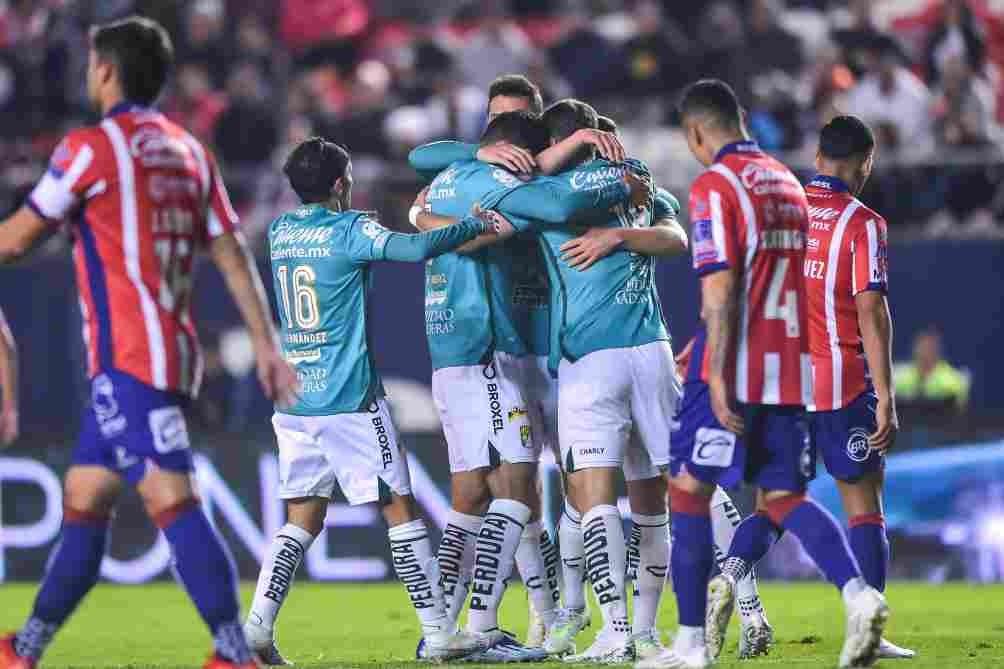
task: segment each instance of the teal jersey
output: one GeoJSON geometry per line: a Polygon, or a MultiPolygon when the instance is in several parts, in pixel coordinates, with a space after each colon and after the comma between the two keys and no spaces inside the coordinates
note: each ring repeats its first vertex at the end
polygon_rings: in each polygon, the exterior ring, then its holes
{"type": "MultiPolygon", "coordinates": [[[[654,280],[655,258],[622,250],[607,256],[585,271],[576,271],[562,261],[560,246],[580,234],[575,224],[610,227],[647,227],[653,224],[654,197],[645,207],[631,208],[621,204],[612,210],[599,208],[581,213],[568,221],[557,224],[533,217],[533,203],[521,197],[518,187],[492,207],[507,216],[519,230],[538,230],[552,288],[550,367],[555,370],[561,357],[574,361],[596,350],[638,346],[655,341],[669,339],[654,280]]],[[[606,188],[622,181],[626,165],[594,160],[562,174],[538,179],[577,193],[606,188]]],[[[649,176],[648,168],[638,161],[628,161],[631,169],[640,175],[649,176]]]]}
{"type": "Polygon", "coordinates": [[[434,142],[417,147],[410,152],[408,157],[409,163],[424,181],[430,182],[441,172],[456,162],[476,160],[478,145],[446,140],[434,142]]]}
{"type": "Polygon", "coordinates": [[[654,200],[652,216],[654,223],[668,218],[678,218],[680,211],[680,204],[677,198],[666,189],[660,187],[656,189],[654,200]]]}
{"type": "Polygon", "coordinates": [[[356,412],[364,409],[384,393],[368,344],[367,319],[370,263],[381,260],[419,261],[453,249],[481,233],[484,225],[469,216],[456,225],[417,235],[400,234],[389,231],[363,211],[334,212],[320,205],[305,205],[274,220],[267,231],[274,287],[281,320],[281,344],[285,358],[294,365],[301,383],[301,397],[293,407],[281,409],[283,413],[311,416],[356,412]]]}
{"type": "MultiPolygon", "coordinates": [[[[533,256],[520,252],[520,240],[510,240],[469,255],[453,253],[436,259],[426,266],[426,331],[433,368],[474,365],[482,362],[495,350],[517,355],[526,355],[533,352],[528,340],[532,332],[518,325],[514,305],[520,298],[516,288],[521,290],[527,285],[529,272],[520,272],[518,284],[515,265],[524,266],[533,256]]],[[[606,189],[576,192],[562,182],[524,184],[504,169],[474,160],[456,162],[436,177],[428,189],[426,200],[433,213],[444,216],[459,217],[468,213],[476,202],[487,208],[514,189],[522,191],[516,200],[530,199],[537,203],[537,215],[551,222],[563,221],[575,213],[606,203],[606,208],[627,198],[627,187],[621,181],[606,189]]],[[[527,227],[530,223],[520,220],[519,225],[527,227]]]]}
{"type": "Polygon", "coordinates": [[[511,251],[514,275],[513,282],[513,310],[516,329],[525,343],[530,354],[537,356],[548,356],[550,349],[550,283],[541,249],[535,234],[520,234],[509,241],[508,245],[511,251]]]}

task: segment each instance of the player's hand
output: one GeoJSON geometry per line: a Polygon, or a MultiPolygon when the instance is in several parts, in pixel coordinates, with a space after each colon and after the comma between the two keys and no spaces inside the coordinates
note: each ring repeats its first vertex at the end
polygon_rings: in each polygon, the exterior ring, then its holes
{"type": "Polygon", "coordinates": [[[622,246],[623,240],[620,228],[608,228],[594,227],[588,229],[584,234],[565,243],[560,247],[562,254],[562,260],[571,267],[579,271],[584,271],[603,258],[614,252],[622,246]]]}
{"type": "Polygon", "coordinates": [[[894,444],[899,428],[899,423],[894,401],[890,398],[879,398],[875,411],[877,426],[876,431],[868,437],[870,448],[884,455],[894,444]]]}
{"type": "Polygon", "coordinates": [[[19,437],[19,413],[17,407],[5,407],[0,413],[0,446],[7,447],[19,437]]]}
{"type": "Polygon", "coordinates": [[[584,143],[595,147],[600,156],[612,162],[622,162],[626,157],[626,152],[622,143],[618,137],[613,133],[603,131],[595,129],[581,129],[576,131],[577,139],[584,143]]]}
{"type": "Polygon", "coordinates": [[[266,397],[282,408],[287,408],[293,405],[299,398],[300,382],[294,367],[283,358],[277,347],[271,342],[256,347],[256,357],[258,378],[266,397]]]}
{"type": "Polygon", "coordinates": [[[426,186],[417,193],[413,206],[419,208],[423,211],[427,211],[427,194],[430,186],[426,186]]]}
{"type": "Polygon", "coordinates": [[[695,341],[695,337],[691,339],[683,349],[675,356],[676,370],[680,379],[684,379],[686,376],[686,372],[689,365],[695,341]]]}
{"type": "Polygon", "coordinates": [[[486,234],[494,234],[498,235],[500,239],[506,239],[515,235],[516,231],[511,222],[503,215],[497,211],[481,209],[480,203],[475,203],[472,209],[472,215],[477,217],[485,223],[486,229],[486,234]]]}
{"type": "Polygon", "coordinates": [[[744,433],[744,421],[733,409],[733,403],[723,380],[718,382],[712,381],[709,386],[712,410],[720,424],[729,431],[739,436],[744,433]]]}
{"type": "Polygon", "coordinates": [[[635,174],[631,170],[625,171],[624,180],[628,187],[630,192],[630,203],[632,207],[640,207],[648,204],[652,194],[652,185],[650,181],[635,174]]]}
{"type": "Polygon", "coordinates": [[[475,156],[480,161],[501,166],[517,174],[532,175],[536,167],[536,161],[533,155],[527,150],[504,141],[502,141],[479,148],[475,156]]]}

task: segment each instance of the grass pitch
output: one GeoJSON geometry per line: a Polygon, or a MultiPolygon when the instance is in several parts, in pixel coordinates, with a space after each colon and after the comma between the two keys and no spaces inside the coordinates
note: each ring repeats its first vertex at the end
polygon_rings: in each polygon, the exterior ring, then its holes
{"type": "MultiPolygon", "coordinates": [[[[137,587],[99,585],[52,645],[43,666],[50,668],[97,668],[200,667],[210,648],[210,637],[182,591],[171,583],[137,587]]],[[[417,622],[402,590],[396,584],[326,585],[299,583],[293,588],[279,623],[279,647],[300,668],[422,666],[411,661],[417,639],[417,622]]],[[[1004,667],[1004,587],[936,586],[893,583],[888,592],[893,614],[887,636],[896,643],[919,650],[913,661],[886,661],[879,664],[903,669],[1004,667]]],[[[779,638],[769,657],[740,663],[735,658],[735,621],[727,649],[717,666],[727,669],[766,667],[835,667],[843,634],[842,607],[835,589],[821,584],[771,584],[763,587],[765,606],[779,638]]],[[[1,584],[0,589],[0,630],[11,630],[22,624],[37,587],[26,584],[1,584]]],[[[502,614],[503,626],[522,636],[526,625],[526,597],[521,588],[513,587],[507,595],[502,614]]],[[[665,632],[675,628],[675,610],[671,595],[666,598],[659,622],[665,632]]],[[[580,637],[581,650],[598,627],[599,613],[594,607],[593,626],[580,637]]],[[[246,583],[243,589],[245,609],[254,587],[246,583]]],[[[568,666],[550,662],[545,667],[568,666]]]]}

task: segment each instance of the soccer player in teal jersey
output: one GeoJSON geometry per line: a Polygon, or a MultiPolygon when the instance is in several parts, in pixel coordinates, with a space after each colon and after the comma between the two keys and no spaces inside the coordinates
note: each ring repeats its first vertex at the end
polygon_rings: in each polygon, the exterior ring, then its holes
{"type": "Polygon", "coordinates": [[[244,632],[263,664],[286,664],[274,645],[274,623],[301,560],[321,530],[336,481],[350,504],[378,503],[386,521],[394,567],[408,593],[421,624],[427,658],[447,659],[481,649],[488,642],[482,637],[456,633],[448,623],[437,563],[424,521],[417,516],[405,456],[385,401],[383,388],[367,343],[367,290],[371,262],[383,260],[418,262],[449,251],[489,231],[480,220],[469,216],[456,225],[417,235],[394,233],[381,226],[371,214],[350,209],[352,180],[350,159],[343,147],[315,137],[296,146],[283,169],[304,204],[274,220],[268,233],[274,283],[282,323],[281,342],[285,358],[295,366],[302,386],[300,401],[288,408],[277,409],[273,422],[279,447],[280,497],[285,500],[288,522],[276,534],[266,556],[244,632]]]}
{"type": "MultiPolygon", "coordinates": [[[[438,555],[452,611],[458,616],[466,592],[464,571],[473,550],[475,569],[468,625],[471,631],[496,635],[499,643],[484,653],[483,660],[500,662],[544,658],[547,653],[526,649],[498,630],[498,608],[525,528],[536,505],[534,483],[540,446],[533,434],[531,416],[536,410],[527,400],[526,376],[534,361],[527,343],[517,330],[514,315],[514,263],[518,260],[510,241],[481,251],[467,245],[467,254],[447,254],[431,262],[426,269],[426,316],[428,341],[433,365],[433,393],[449,446],[454,508],[438,555]]],[[[474,159],[456,162],[436,177],[424,197],[432,215],[415,216],[419,226],[428,225],[427,219],[464,215],[478,202],[488,204],[523,183],[504,169],[474,159]]],[[[619,181],[604,189],[575,193],[565,184],[525,185],[525,196],[541,203],[537,214],[553,222],[564,221],[578,211],[606,208],[626,200],[630,192],[626,183],[619,181]]],[[[544,148],[549,137],[540,120],[526,112],[508,112],[495,117],[484,133],[483,146],[501,139],[536,152],[544,148]]],[[[555,602],[553,598],[540,613],[553,617],[555,602]]]]}

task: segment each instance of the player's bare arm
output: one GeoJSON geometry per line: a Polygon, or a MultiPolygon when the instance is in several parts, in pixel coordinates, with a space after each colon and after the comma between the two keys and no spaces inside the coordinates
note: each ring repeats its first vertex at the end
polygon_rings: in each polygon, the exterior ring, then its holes
{"type": "Polygon", "coordinates": [[[229,291],[233,297],[250,332],[256,356],[258,377],[267,398],[287,407],[295,401],[299,386],[295,371],[281,355],[277,342],[276,332],[269,314],[268,302],[258,271],[240,233],[231,233],[220,236],[210,243],[210,252],[213,260],[223,275],[229,291]]]}
{"type": "Polygon", "coordinates": [[[544,174],[557,174],[570,166],[579,149],[587,145],[595,148],[600,156],[612,162],[619,162],[625,159],[626,153],[623,145],[616,134],[594,129],[583,128],[545,150],[536,157],[540,170],[544,174]]]}
{"type": "Polygon", "coordinates": [[[877,397],[876,415],[877,429],[869,438],[871,448],[883,453],[893,446],[899,427],[892,381],[892,355],[891,350],[892,324],[886,296],[881,291],[862,291],[855,297],[855,301],[864,351],[877,397]]]}
{"type": "Polygon", "coordinates": [[[726,381],[726,370],[737,328],[738,312],[736,294],[737,283],[735,269],[729,268],[705,275],[701,280],[702,292],[702,312],[707,330],[707,345],[710,361],[709,384],[712,407],[716,417],[725,428],[738,435],[742,435],[744,428],[743,420],[734,410],[734,399],[726,381]]]}
{"type": "Polygon", "coordinates": [[[22,206],[18,211],[0,225],[0,263],[9,263],[17,260],[28,254],[52,232],[54,227],[29,206],[22,206]]]}
{"type": "Polygon", "coordinates": [[[16,346],[14,339],[2,311],[0,311],[0,396],[0,446],[6,446],[13,442],[18,437],[19,429],[18,389],[18,358],[16,346]]]}
{"type": "Polygon", "coordinates": [[[563,244],[561,248],[563,261],[573,268],[584,271],[603,258],[621,249],[650,256],[666,257],[681,254],[687,250],[688,240],[682,225],[674,218],[664,218],[648,228],[590,228],[582,235],[563,244]]]}

